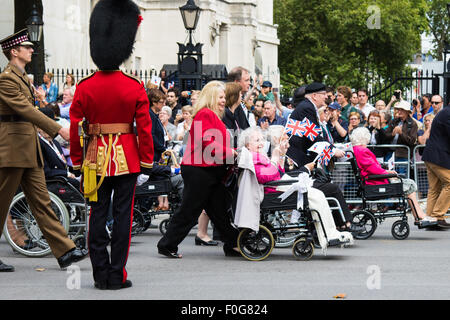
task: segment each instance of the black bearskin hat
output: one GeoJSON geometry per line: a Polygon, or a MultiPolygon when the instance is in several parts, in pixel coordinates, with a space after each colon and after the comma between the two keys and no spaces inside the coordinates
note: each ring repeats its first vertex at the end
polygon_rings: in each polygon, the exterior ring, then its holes
{"type": "Polygon", "coordinates": [[[141,20],[140,11],[137,5],[130,0],[100,0],[95,7],[91,14],[89,31],[90,39],[90,48],[91,56],[94,62],[100,70],[113,70],[118,69],[121,64],[131,56],[138,27],[141,20]]]}

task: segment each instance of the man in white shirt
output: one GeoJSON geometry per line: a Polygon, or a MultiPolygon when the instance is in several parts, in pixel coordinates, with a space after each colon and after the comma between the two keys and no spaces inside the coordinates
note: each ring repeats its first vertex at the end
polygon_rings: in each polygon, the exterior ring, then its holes
{"type": "Polygon", "coordinates": [[[372,105],[368,103],[368,99],[367,90],[365,89],[359,89],[358,92],[358,107],[364,114],[366,121],[371,111],[375,110],[375,109],[372,105]]]}

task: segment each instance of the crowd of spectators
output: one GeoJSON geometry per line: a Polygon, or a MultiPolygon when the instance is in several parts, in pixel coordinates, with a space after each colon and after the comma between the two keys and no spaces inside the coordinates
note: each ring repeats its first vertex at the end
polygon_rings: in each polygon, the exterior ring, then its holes
{"type": "MultiPolygon", "coordinates": [[[[345,85],[335,88],[327,86],[325,104],[317,109],[323,137],[332,144],[350,142],[350,136],[356,128],[365,127],[370,131],[369,147],[380,163],[388,161],[395,154],[395,161],[408,161],[408,151],[404,148],[387,147],[377,148],[376,145],[407,145],[411,153],[410,158],[414,156],[412,152],[415,146],[425,144],[430,134],[433,118],[443,108],[443,97],[426,94],[410,102],[403,99],[401,92],[396,92],[387,103],[380,98],[373,107],[368,101],[368,93],[366,89],[353,90],[345,85]]],[[[292,98],[280,98],[278,91],[271,82],[260,77],[252,79],[249,72],[245,68],[237,67],[230,71],[225,87],[226,107],[222,120],[232,137],[233,147],[237,147],[239,133],[250,127],[260,127],[265,134],[269,134],[271,126],[285,126],[289,117],[299,103],[305,99],[305,86],[295,89],[292,98]]],[[[162,80],[159,86],[149,82],[146,86],[150,104],[149,112],[152,120],[152,132],[155,150],[155,161],[159,161],[163,152],[169,150],[173,151],[179,164],[186,148],[196,103],[201,91],[182,91],[176,87],[168,85],[165,70],[161,70],[160,76],[162,80]]],[[[67,74],[65,84],[60,90],[52,81],[53,75],[47,72],[43,78],[44,85],[36,88],[37,105],[52,113],[52,117],[65,128],[70,125],[70,108],[76,89],[74,76],[67,74]]],[[[62,165],[72,166],[69,155],[70,144],[57,136],[55,145],[61,146],[62,165]]],[[[206,227],[202,227],[198,234],[208,242],[212,241],[206,233],[206,227]]],[[[160,197],[157,209],[167,209],[167,200],[160,197]]],[[[204,211],[199,220],[199,226],[207,224],[209,220],[204,211]]],[[[270,141],[264,149],[270,151],[270,141]]]]}

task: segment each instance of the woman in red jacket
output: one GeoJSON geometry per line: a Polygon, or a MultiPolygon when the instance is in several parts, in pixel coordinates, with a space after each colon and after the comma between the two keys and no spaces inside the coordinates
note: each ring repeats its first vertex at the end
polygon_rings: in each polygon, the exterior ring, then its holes
{"type": "Polygon", "coordinates": [[[226,128],[221,119],[225,111],[225,88],[223,82],[211,81],[204,87],[194,108],[193,119],[186,149],[181,165],[181,172],[184,182],[183,200],[180,207],[174,214],[166,232],[157,245],[159,253],[172,258],[179,258],[183,257],[178,253],[178,244],[181,243],[195,224],[204,208],[211,220],[217,228],[224,240],[224,251],[226,256],[241,256],[235,248],[238,232],[230,223],[230,218],[227,213],[229,202],[223,181],[227,172],[226,164],[233,164],[236,153],[231,147],[230,140],[226,128]]]}

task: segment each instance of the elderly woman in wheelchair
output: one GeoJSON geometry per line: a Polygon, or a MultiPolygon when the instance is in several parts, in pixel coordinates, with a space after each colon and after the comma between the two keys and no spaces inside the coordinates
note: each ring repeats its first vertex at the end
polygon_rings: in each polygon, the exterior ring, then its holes
{"type": "Polygon", "coordinates": [[[249,260],[262,260],[269,256],[275,245],[286,246],[285,243],[293,244],[293,253],[298,259],[307,260],[311,258],[315,247],[320,247],[325,254],[328,246],[349,244],[353,244],[353,238],[350,232],[339,232],[336,228],[327,199],[321,191],[311,187],[311,182],[307,173],[300,174],[297,179],[284,174],[284,156],[289,145],[286,137],[282,138],[278,146],[272,149],[272,155],[269,159],[263,150],[266,139],[260,127],[251,127],[242,132],[239,138],[239,145],[240,153],[237,166],[241,169],[234,221],[235,225],[241,229],[238,239],[238,246],[242,255],[249,260]],[[291,223],[289,214],[301,213],[297,223],[291,223]]]}
{"type": "MultiPolygon", "coordinates": [[[[426,215],[419,204],[417,198],[417,185],[414,180],[410,179],[402,178],[398,175],[396,171],[383,169],[373,153],[367,147],[370,141],[371,137],[369,130],[365,127],[355,128],[350,137],[350,140],[353,146],[353,151],[358,168],[364,185],[375,190],[383,190],[382,185],[400,185],[397,183],[390,184],[389,178],[393,182],[400,182],[403,193],[409,203],[415,220],[415,224],[420,228],[423,228],[438,224],[437,223],[436,219],[426,215]]],[[[384,197],[389,199],[389,193],[384,197]]],[[[396,192],[390,192],[391,195],[396,192]]]]}

